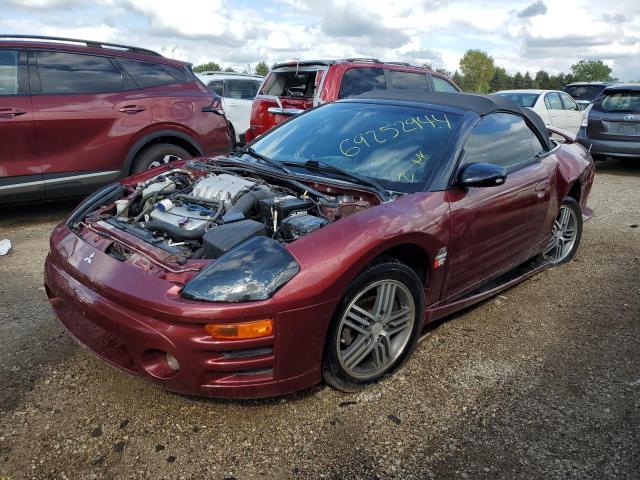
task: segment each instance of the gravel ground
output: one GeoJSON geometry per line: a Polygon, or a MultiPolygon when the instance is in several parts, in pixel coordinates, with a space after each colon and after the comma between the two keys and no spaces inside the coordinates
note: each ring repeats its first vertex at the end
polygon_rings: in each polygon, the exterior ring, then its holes
{"type": "Polygon", "coordinates": [[[76,345],[56,323],[42,287],[43,264],[51,228],[70,211],[71,203],[0,211],[0,238],[10,238],[15,247],[0,262],[0,478],[139,479],[364,478],[639,478],[640,464],[640,227],[640,164],[610,160],[599,165],[590,204],[597,214],[585,227],[581,247],[574,262],[546,271],[492,299],[429,328],[408,365],[392,378],[356,395],[341,394],[322,385],[294,395],[262,401],[218,401],[175,395],[114,370],[76,345]]]}

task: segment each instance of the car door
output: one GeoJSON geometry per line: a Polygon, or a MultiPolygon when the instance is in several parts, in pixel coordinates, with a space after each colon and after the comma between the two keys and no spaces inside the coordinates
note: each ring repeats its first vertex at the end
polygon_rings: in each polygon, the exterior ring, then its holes
{"type": "Polygon", "coordinates": [[[244,133],[249,127],[252,103],[257,93],[259,85],[252,79],[244,79],[240,78],[236,79],[231,78],[224,81],[224,89],[223,93],[225,114],[235,130],[237,140],[240,141],[240,134],[244,133]]]}
{"type": "Polygon", "coordinates": [[[153,97],[143,89],[138,89],[131,78],[125,77],[109,57],[52,50],[37,50],[29,57],[36,73],[32,80],[34,117],[47,198],[90,193],[99,185],[118,178],[125,158],[131,145],[145,133],[151,123],[153,114],[153,97]]]}
{"type": "Polygon", "coordinates": [[[550,92],[545,95],[545,105],[550,118],[551,126],[566,129],[566,121],[567,113],[564,108],[561,98],[558,92],[550,92]]]}
{"type": "Polygon", "coordinates": [[[0,203],[8,203],[44,199],[44,189],[35,130],[33,110],[29,91],[26,50],[11,48],[2,48],[0,52],[0,203]]]}
{"type": "Polygon", "coordinates": [[[565,126],[563,128],[573,133],[577,133],[581,125],[583,116],[583,112],[573,98],[564,92],[560,94],[563,104],[563,111],[565,115],[564,122],[565,126]]]}
{"type": "Polygon", "coordinates": [[[484,162],[504,166],[508,172],[506,180],[501,186],[462,189],[454,186],[448,192],[451,220],[451,237],[444,298],[459,296],[476,288],[483,283],[512,269],[539,252],[546,238],[544,228],[551,200],[551,182],[555,168],[553,159],[541,160],[537,154],[542,148],[540,141],[529,127],[522,117],[508,113],[493,113],[481,119],[472,131],[464,146],[458,172],[467,164],[484,162]]]}

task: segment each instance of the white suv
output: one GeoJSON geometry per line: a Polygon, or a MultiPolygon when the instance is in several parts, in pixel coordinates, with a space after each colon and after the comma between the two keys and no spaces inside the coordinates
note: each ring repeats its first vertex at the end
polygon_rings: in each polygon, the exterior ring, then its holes
{"type": "Polygon", "coordinates": [[[230,126],[232,139],[239,143],[244,143],[245,133],[249,126],[249,122],[251,113],[252,102],[257,93],[264,78],[262,76],[228,72],[207,71],[196,74],[199,79],[210,89],[222,97],[222,103],[230,126]]]}

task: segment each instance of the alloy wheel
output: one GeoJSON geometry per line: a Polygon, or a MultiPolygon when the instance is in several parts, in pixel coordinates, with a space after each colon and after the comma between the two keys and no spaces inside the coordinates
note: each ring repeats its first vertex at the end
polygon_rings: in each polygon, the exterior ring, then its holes
{"type": "Polygon", "coordinates": [[[160,166],[165,165],[171,162],[180,160],[182,159],[178,156],[171,154],[166,154],[161,158],[157,160],[152,161],[149,165],[147,169],[149,170],[160,166]]]}
{"type": "Polygon", "coordinates": [[[578,232],[577,225],[578,224],[575,211],[568,206],[562,204],[557,217],[554,222],[550,240],[544,254],[547,259],[554,263],[560,263],[570,255],[576,241],[577,233],[578,232]]]}
{"type": "Polygon", "coordinates": [[[348,306],[341,319],[337,332],[336,344],[340,365],[349,375],[361,379],[368,379],[376,376],[391,367],[404,351],[410,339],[415,321],[416,308],[414,300],[408,288],[401,282],[387,279],[370,284],[358,293],[348,306]]]}

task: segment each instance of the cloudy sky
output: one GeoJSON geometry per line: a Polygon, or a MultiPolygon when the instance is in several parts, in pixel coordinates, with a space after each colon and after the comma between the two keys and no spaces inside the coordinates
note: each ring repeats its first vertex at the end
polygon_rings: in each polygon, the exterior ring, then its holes
{"type": "Polygon", "coordinates": [[[90,0],[0,0],[0,32],[67,36],[130,44],[155,49],[166,55],[196,63],[214,60],[223,65],[239,67],[265,59],[268,63],[295,58],[304,59],[361,56],[429,64],[455,71],[462,53],[470,48],[479,48],[489,53],[497,63],[512,72],[544,69],[551,72],[568,71],[571,64],[580,59],[602,59],[613,68],[613,75],[623,80],[640,80],[640,0],[527,0],[523,1],[491,0],[470,1],[442,0],[90,0]]]}

